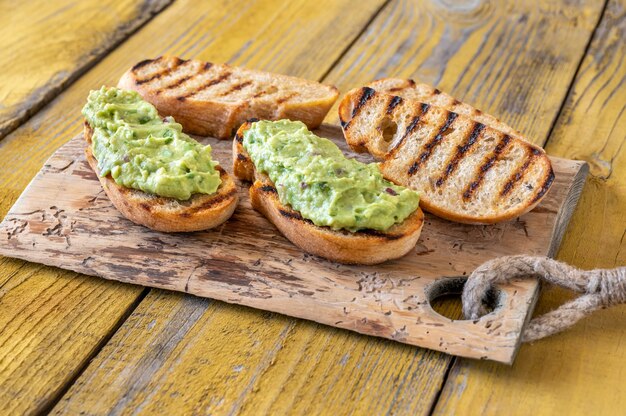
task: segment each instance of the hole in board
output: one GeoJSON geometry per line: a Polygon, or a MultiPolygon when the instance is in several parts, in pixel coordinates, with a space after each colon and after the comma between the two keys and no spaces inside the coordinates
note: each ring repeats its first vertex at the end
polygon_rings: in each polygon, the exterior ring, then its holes
{"type": "MultiPolygon", "coordinates": [[[[438,314],[452,320],[464,320],[462,309],[461,294],[467,278],[443,278],[436,281],[426,288],[426,296],[431,307],[438,314]]],[[[493,288],[488,292],[484,303],[488,314],[496,310],[502,305],[504,293],[499,290],[493,288]]]]}

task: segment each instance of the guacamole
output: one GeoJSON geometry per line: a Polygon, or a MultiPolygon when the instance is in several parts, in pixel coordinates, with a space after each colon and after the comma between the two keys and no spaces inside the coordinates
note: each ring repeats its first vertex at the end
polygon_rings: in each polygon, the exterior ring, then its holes
{"type": "Polygon", "coordinates": [[[418,208],[419,197],[417,192],[394,184],[384,179],[377,163],[365,164],[352,159],[347,159],[336,145],[328,139],[321,138],[310,132],[302,121],[256,121],[244,132],[243,145],[258,170],[267,174],[275,185],[281,203],[288,205],[316,225],[352,231],[363,229],[386,230],[392,226],[403,221],[418,208]]]}
{"type": "Polygon", "coordinates": [[[202,145],[182,132],[182,126],[174,121],[171,117],[161,119],[155,107],[142,99],[137,92],[103,87],[99,90],[91,91],[82,112],[93,131],[92,142],[92,149],[102,176],[110,175],[117,184],[160,196],[186,200],[196,193],[207,194],[215,193],[221,182],[220,173],[214,168],[219,164],[211,159],[211,147],[202,145]]]}

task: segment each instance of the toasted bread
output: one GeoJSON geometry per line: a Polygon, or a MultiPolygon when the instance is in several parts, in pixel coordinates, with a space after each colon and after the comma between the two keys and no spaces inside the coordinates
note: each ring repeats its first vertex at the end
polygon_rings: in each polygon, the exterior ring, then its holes
{"type": "Polygon", "coordinates": [[[274,185],[267,175],[257,171],[242,143],[244,131],[249,127],[250,123],[245,123],[238,131],[233,142],[233,155],[234,173],[239,179],[253,183],[249,190],[252,206],[274,224],[287,239],[306,252],[334,261],[350,264],[376,264],[404,256],[414,247],[419,237],[424,220],[423,212],[419,208],[400,224],[396,224],[386,231],[364,230],[353,232],[317,226],[311,221],[302,217],[300,213],[281,203],[274,185]]]}
{"type": "Polygon", "coordinates": [[[530,210],[540,202],[552,184],[554,175],[549,158],[542,149],[517,137],[500,131],[467,116],[430,104],[377,91],[367,86],[349,91],[339,104],[339,115],[346,140],[351,148],[359,152],[368,152],[381,161],[381,169],[386,179],[419,191],[421,207],[434,214],[453,221],[476,224],[489,224],[514,218],[530,210]]]}
{"type": "Polygon", "coordinates": [[[525,140],[521,134],[495,117],[459,100],[440,90],[427,84],[421,83],[417,83],[411,79],[385,78],[370,82],[367,86],[377,91],[417,101],[442,108],[455,113],[469,117],[473,120],[500,131],[513,137],[525,140]]]}
{"type": "Polygon", "coordinates": [[[172,198],[162,197],[118,185],[110,175],[101,177],[98,167],[98,163],[93,154],[91,144],[92,130],[86,122],[84,128],[84,136],[88,144],[85,150],[86,160],[97,175],[105,192],[115,207],[127,218],[136,223],[158,231],[171,232],[187,232],[205,230],[218,226],[227,220],[233,213],[238,201],[238,194],[236,185],[232,177],[219,166],[215,167],[220,171],[221,183],[216,192],[210,195],[202,194],[196,194],[186,201],[182,201],[172,198]]]}
{"type": "Polygon", "coordinates": [[[285,118],[304,122],[311,129],[318,127],[338,96],[338,90],[334,87],[299,78],[195,60],[185,60],[175,57],[160,57],[138,63],[124,74],[118,84],[120,88],[137,91],[142,97],[154,105],[162,115],[174,117],[183,127],[185,132],[200,135],[228,139],[245,120],[255,117],[272,120],[285,118]]]}

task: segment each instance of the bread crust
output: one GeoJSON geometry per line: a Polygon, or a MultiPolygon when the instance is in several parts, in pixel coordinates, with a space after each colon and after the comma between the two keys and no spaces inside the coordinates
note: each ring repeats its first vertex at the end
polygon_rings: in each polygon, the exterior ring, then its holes
{"type": "Polygon", "coordinates": [[[267,175],[257,172],[250,158],[242,144],[243,132],[251,123],[245,123],[238,131],[233,142],[233,161],[235,176],[242,180],[252,182],[249,192],[253,208],[263,214],[287,239],[306,252],[340,263],[371,265],[402,257],[413,249],[419,238],[424,221],[423,212],[419,208],[400,224],[396,224],[386,231],[364,230],[353,232],[342,230],[337,231],[330,228],[317,226],[289,207],[282,204],[279,199],[275,187],[267,175]]]}
{"type": "Polygon", "coordinates": [[[229,139],[240,125],[250,118],[301,120],[312,130],[318,127],[340,94],[335,87],[299,78],[230,66],[226,64],[215,64],[193,60],[188,61],[175,57],[164,56],[159,58],[142,61],[126,72],[121,78],[118,84],[120,88],[137,91],[145,100],[153,104],[162,115],[174,117],[188,133],[225,139],[229,139]],[[173,82],[169,84],[159,81],[180,70],[182,82],[173,82]],[[199,92],[212,90],[228,84],[230,89],[211,95],[204,94],[199,92]],[[193,81],[207,76],[209,80],[202,83],[193,81]],[[151,76],[145,75],[144,71],[151,71],[157,74],[151,76]],[[278,91],[277,87],[284,86],[285,91],[278,91]],[[209,76],[206,71],[212,71],[209,76]]]}
{"type": "MultiPolygon", "coordinates": [[[[353,150],[359,152],[368,152],[382,162],[381,168],[386,179],[398,184],[414,188],[421,193],[420,205],[424,210],[451,221],[472,224],[491,224],[516,218],[534,208],[547,193],[554,179],[554,175],[549,158],[542,149],[524,140],[511,128],[505,128],[510,133],[505,133],[484,123],[494,119],[497,127],[504,124],[491,116],[485,114],[440,92],[434,95],[441,102],[447,102],[467,114],[480,114],[480,121],[444,108],[364,87],[350,90],[340,102],[338,112],[346,141],[353,150]],[[530,180],[527,184],[532,191],[525,192],[517,203],[502,209],[492,208],[502,202],[496,198],[489,207],[484,206],[484,211],[477,215],[463,209],[463,204],[441,200],[438,193],[448,185],[433,184],[433,178],[447,178],[446,165],[453,170],[472,152],[471,146],[482,141],[481,137],[487,137],[495,143],[505,143],[501,149],[491,144],[492,150],[474,166],[465,186],[457,191],[456,200],[463,201],[464,191],[471,195],[477,189],[493,186],[493,194],[501,193],[500,199],[511,194],[510,189],[521,186],[522,180],[530,180]],[[504,176],[488,184],[483,181],[487,172],[496,165],[503,155],[514,146],[522,153],[521,161],[528,156],[529,163],[504,172],[504,176]],[[438,146],[453,138],[463,145],[450,146],[446,163],[436,166],[437,172],[423,168],[422,155],[427,160],[438,146]],[[390,142],[384,139],[383,124],[390,120],[397,124],[398,132],[390,142]],[[447,120],[454,121],[456,128],[446,130],[447,120]],[[421,188],[414,185],[422,178],[426,184],[421,188]],[[361,115],[361,109],[367,107],[368,116],[361,115]],[[535,173],[529,174],[529,166],[534,167],[535,173]],[[421,139],[425,144],[415,145],[421,139]],[[472,139],[473,131],[479,131],[472,139]]],[[[412,88],[409,81],[390,79],[379,81],[400,90],[412,88]]],[[[368,85],[376,86],[377,82],[368,85]]]]}
{"type": "Polygon", "coordinates": [[[231,176],[220,167],[216,167],[220,173],[221,183],[216,192],[210,195],[202,194],[194,194],[188,201],[180,201],[175,199],[149,194],[139,190],[124,187],[116,183],[110,175],[101,177],[98,167],[98,163],[93,154],[91,144],[92,130],[86,122],[84,128],[84,136],[88,144],[85,151],[87,161],[97,176],[106,194],[113,204],[125,217],[133,222],[157,231],[168,232],[188,232],[204,230],[213,228],[223,223],[231,217],[238,203],[238,193],[236,185],[231,176]]]}

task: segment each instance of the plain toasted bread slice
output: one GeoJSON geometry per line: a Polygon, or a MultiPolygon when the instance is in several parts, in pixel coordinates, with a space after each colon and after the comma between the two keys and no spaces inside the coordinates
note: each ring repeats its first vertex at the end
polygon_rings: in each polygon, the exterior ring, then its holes
{"type": "Polygon", "coordinates": [[[86,159],[98,177],[105,192],[115,207],[127,218],[136,223],[158,231],[171,232],[187,232],[205,230],[218,226],[227,220],[233,213],[238,202],[238,194],[236,185],[232,177],[219,166],[215,166],[220,173],[221,183],[216,192],[210,195],[202,194],[194,194],[189,200],[181,201],[174,198],[162,197],[118,185],[110,175],[101,177],[98,167],[98,163],[92,152],[91,143],[92,130],[86,122],[84,128],[84,136],[88,144],[85,150],[86,159]]]}
{"type": "Polygon", "coordinates": [[[349,91],[339,104],[339,115],[346,140],[352,149],[359,152],[368,152],[381,161],[381,169],[386,179],[419,191],[421,208],[444,218],[462,223],[485,224],[507,220],[523,214],[538,204],[553,183],[554,175],[549,158],[542,149],[530,143],[490,127],[467,116],[425,103],[380,92],[367,86],[349,91]]]}
{"type": "Polygon", "coordinates": [[[243,132],[251,125],[247,123],[240,127],[233,141],[233,155],[234,173],[239,179],[253,183],[249,190],[252,207],[264,215],[287,239],[306,252],[334,261],[350,264],[376,264],[402,257],[414,247],[419,237],[424,221],[423,212],[419,208],[400,224],[396,224],[386,231],[364,230],[353,232],[317,226],[309,220],[302,217],[300,213],[281,203],[274,185],[267,175],[256,171],[255,167],[243,145],[243,132]]]}
{"type": "Polygon", "coordinates": [[[368,83],[367,86],[377,91],[417,101],[442,108],[455,113],[466,116],[476,121],[516,138],[524,140],[523,136],[511,127],[495,117],[459,100],[440,90],[427,84],[421,83],[417,83],[411,79],[385,78],[368,83]]]}
{"type": "Polygon", "coordinates": [[[183,127],[185,132],[189,133],[226,139],[231,137],[239,126],[248,119],[257,118],[276,120],[285,118],[304,122],[310,130],[318,127],[338,97],[338,90],[334,87],[299,78],[195,60],[185,60],[175,57],[160,57],[138,63],[124,74],[118,84],[120,88],[137,91],[145,100],[153,104],[162,116],[173,116],[183,127]]]}

